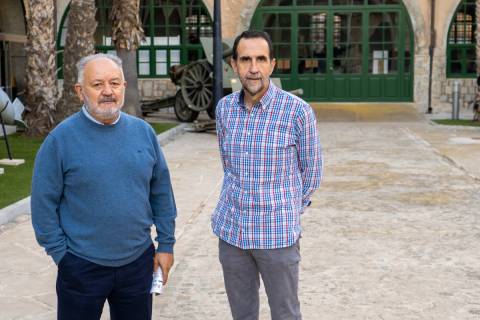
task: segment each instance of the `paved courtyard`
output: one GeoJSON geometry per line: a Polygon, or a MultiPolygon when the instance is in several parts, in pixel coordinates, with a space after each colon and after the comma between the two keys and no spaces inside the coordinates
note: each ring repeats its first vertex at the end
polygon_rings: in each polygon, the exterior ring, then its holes
{"type": "MultiPolygon", "coordinates": [[[[303,316],[305,320],[394,319],[480,319],[480,165],[480,129],[464,129],[436,126],[415,116],[410,120],[369,122],[359,121],[337,122],[320,122],[319,127],[325,158],[325,178],[320,191],[314,194],[312,207],[302,216],[303,236],[301,243],[302,255],[300,289],[303,316]]],[[[218,241],[211,233],[209,219],[220,191],[222,176],[215,135],[211,133],[185,133],[164,147],[171,172],[178,206],[176,262],[163,295],[154,298],[154,319],[178,319],[182,320],[231,319],[217,256],[218,241]]],[[[55,319],[55,287],[56,267],[35,242],[29,216],[23,215],[13,222],[0,227],[0,320],[21,319],[55,319]]],[[[262,292],[261,319],[269,319],[268,302],[262,292]]]]}

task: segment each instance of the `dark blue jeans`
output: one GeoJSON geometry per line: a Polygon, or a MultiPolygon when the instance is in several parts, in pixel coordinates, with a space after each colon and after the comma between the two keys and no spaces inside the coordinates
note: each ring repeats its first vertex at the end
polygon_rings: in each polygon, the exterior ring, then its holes
{"type": "Polygon", "coordinates": [[[151,287],[153,268],[153,259],[155,252],[153,244],[136,260],[124,266],[118,267],[108,267],[99,265],[80,258],[70,253],[66,254],[59,263],[56,287],[58,302],[57,316],[58,320],[93,320],[100,319],[105,301],[109,303],[111,320],[150,320],[152,312],[152,296],[149,292],[151,287]]]}

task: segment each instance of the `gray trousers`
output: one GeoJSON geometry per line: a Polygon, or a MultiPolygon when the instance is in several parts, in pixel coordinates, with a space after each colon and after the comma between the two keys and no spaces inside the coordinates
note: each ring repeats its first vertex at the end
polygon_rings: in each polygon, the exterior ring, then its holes
{"type": "Polygon", "coordinates": [[[245,250],[231,245],[220,239],[219,244],[219,257],[223,270],[224,282],[232,314],[234,320],[259,320],[259,290],[260,284],[259,275],[261,275],[268,298],[272,320],[301,320],[300,306],[298,298],[298,279],[300,256],[299,242],[289,247],[277,249],[256,250],[245,250]]]}

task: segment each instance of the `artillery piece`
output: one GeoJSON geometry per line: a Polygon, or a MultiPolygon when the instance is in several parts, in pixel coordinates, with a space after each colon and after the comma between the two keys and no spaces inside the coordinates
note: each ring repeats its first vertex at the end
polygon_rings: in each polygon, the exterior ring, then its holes
{"type": "MultiPolygon", "coordinates": [[[[191,63],[187,65],[177,65],[172,67],[170,71],[170,78],[180,89],[177,93],[174,108],[176,116],[180,121],[189,122],[194,121],[198,116],[199,112],[206,111],[211,119],[215,119],[215,112],[213,104],[213,38],[208,38],[202,37],[200,40],[206,54],[206,58],[191,63]]],[[[229,63],[229,59],[232,54],[232,45],[223,42],[224,50],[222,63],[223,77],[223,91],[224,95],[232,92],[230,80],[235,77],[234,73],[229,63]]],[[[229,43],[229,40],[223,40],[229,43]]]]}
{"type": "MultiPolygon", "coordinates": [[[[195,61],[186,65],[178,65],[172,66],[169,72],[169,76],[173,83],[179,87],[175,96],[151,101],[146,101],[142,102],[142,111],[144,114],[149,112],[168,107],[174,107],[175,114],[178,119],[183,122],[191,122],[195,120],[201,111],[206,111],[211,119],[215,119],[215,113],[213,103],[213,38],[202,37],[200,40],[207,58],[195,61]]],[[[234,73],[229,63],[229,58],[232,54],[232,50],[233,40],[224,38],[223,43],[224,49],[222,65],[224,85],[223,90],[224,95],[228,94],[232,92],[231,79],[235,77],[234,73]]]]}

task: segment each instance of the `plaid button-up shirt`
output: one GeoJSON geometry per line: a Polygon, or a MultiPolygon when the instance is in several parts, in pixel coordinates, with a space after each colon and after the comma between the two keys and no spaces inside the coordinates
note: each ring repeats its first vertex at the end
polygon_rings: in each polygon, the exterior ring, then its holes
{"type": "Polygon", "coordinates": [[[224,172],[224,179],[219,201],[212,217],[212,227],[215,234],[228,243],[243,249],[270,249],[291,246],[297,241],[300,235],[300,215],[309,203],[311,194],[319,187],[322,177],[322,159],[320,143],[317,132],[315,115],[311,107],[304,101],[276,87],[271,81],[268,90],[258,103],[249,112],[244,104],[242,91],[236,92],[223,98],[218,104],[216,111],[218,141],[224,172]]]}

